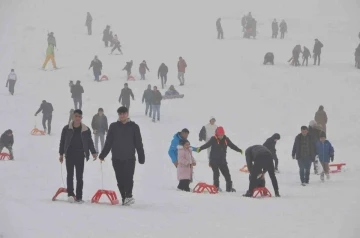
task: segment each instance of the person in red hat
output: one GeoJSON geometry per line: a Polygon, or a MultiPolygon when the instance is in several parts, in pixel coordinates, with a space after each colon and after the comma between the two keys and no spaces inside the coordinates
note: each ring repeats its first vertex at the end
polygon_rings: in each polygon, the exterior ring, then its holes
{"type": "Polygon", "coordinates": [[[225,179],[226,183],[226,192],[236,192],[232,185],[231,177],[227,163],[226,156],[228,145],[232,149],[242,154],[244,152],[231,142],[231,141],[226,135],[223,127],[219,126],[216,130],[214,136],[205,144],[197,149],[198,153],[203,150],[211,147],[211,150],[209,160],[209,166],[213,169],[213,174],[214,186],[219,190],[219,178],[220,176],[219,169],[225,179]]]}

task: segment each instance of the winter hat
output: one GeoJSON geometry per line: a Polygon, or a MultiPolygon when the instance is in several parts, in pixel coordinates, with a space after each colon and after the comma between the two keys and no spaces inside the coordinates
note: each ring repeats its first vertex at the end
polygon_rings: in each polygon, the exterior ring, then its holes
{"type": "Polygon", "coordinates": [[[223,127],[222,126],[218,126],[220,127],[217,127],[216,132],[215,131],[216,135],[221,135],[219,136],[224,135],[225,135],[225,132],[223,127]]]}
{"type": "Polygon", "coordinates": [[[211,116],[209,120],[209,121],[214,120],[216,121],[215,117],[211,116]]]}
{"type": "Polygon", "coordinates": [[[276,133],[271,137],[274,139],[280,140],[280,134],[276,133]]]}
{"type": "Polygon", "coordinates": [[[324,110],[324,106],[320,105],[319,109],[320,111],[324,110]]]}
{"type": "Polygon", "coordinates": [[[308,127],[307,126],[303,126],[302,125],[301,130],[308,130],[308,127]]]}
{"type": "Polygon", "coordinates": [[[127,108],[124,106],[120,107],[119,107],[117,111],[118,114],[127,113],[128,113],[128,108],[127,108]]]}
{"type": "Polygon", "coordinates": [[[187,143],[191,143],[187,140],[185,139],[181,139],[183,140],[180,140],[179,145],[183,146],[187,143]]]}
{"type": "Polygon", "coordinates": [[[78,109],[74,110],[73,114],[76,114],[83,115],[83,114],[82,110],[78,109]]]}
{"type": "Polygon", "coordinates": [[[14,132],[10,129],[9,129],[4,132],[7,134],[12,134],[14,132]]]}
{"type": "Polygon", "coordinates": [[[324,138],[322,137],[326,138],[326,133],[322,131],[321,133],[320,131],[320,138],[324,138]]]}
{"type": "Polygon", "coordinates": [[[311,120],[313,121],[310,121],[309,126],[312,127],[316,127],[317,126],[317,122],[315,120],[311,120]]]}

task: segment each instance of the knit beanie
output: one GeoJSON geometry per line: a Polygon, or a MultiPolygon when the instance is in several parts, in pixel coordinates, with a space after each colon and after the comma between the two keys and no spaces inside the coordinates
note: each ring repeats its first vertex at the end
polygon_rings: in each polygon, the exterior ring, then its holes
{"type": "Polygon", "coordinates": [[[216,135],[221,135],[219,136],[225,135],[225,132],[223,127],[222,126],[218,126],[220,127],[217,127],[216,132],[215,131],[216,135]]]}

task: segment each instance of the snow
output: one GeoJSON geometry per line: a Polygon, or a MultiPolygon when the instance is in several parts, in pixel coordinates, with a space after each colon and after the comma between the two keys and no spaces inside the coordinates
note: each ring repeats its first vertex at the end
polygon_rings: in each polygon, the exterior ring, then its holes
{"type": "MultiPolygon", "coordinates": [[[[358,43],[359,4],[354,1],[318,0],[306,0],[299,2],[281,0],[263,1],[224,1],[185,0],[178,2],[159,0],[147,1],[143,0],[122,2],[110,0],[96,1],[6,0],[0,2],[0,75],[5,80],[11,68],[15,68],[18,78],[14,96],[10,96],[4,87],[0,94],[1,132],[11,127],[15,137],[15,161],[1,161],[0,166],[0,238],[62,237],[158,237],[279,237],[356,238],[359,232],[358,223],[360,216],[359,196],[360,162],[358,158],[360,122],[360,90],[359,71],[354,68],[354,50],[358,43]],[[131,119],[140,125],[146,153],[146,164],[136,166],[134,194],[137,203],[130,207],[86,203],[82,205],[51,201],[52,196],[62,184],[61,169],[66,180],[65,166],[58,162],[58,147],[61,129],[67,123],[69,111],[73,106],[68,87],[68,80],[81,80],[85,91],[83,99],[84,123],[88,125],[99,107],[103,107],[110,122],[117,120],[118,97],[125,81],[124,64],[134,59],[133,74],[139,79],[138,66],[145,58],[151,71],[145,81],[128,82],[136,97],[131,106],[131,119]],[[213,195],[176,192],[176,172],[167,153],[172,136],[184,127],[190,130],[189,138],[193,146],[199,146],[198,132],[206,124],[210,115],[215,116],[218,124],[224,127],[229,138],[242,149],[262,143],[275,132],[282,134],[277,146],[281,173],[277,175],[282,198],[248,199],[241,196],[248,188],[248,175],[238,171],[245,163],[245,158],[232,150],[228,151],[228,162],[236,193],[213,195]],[[292,143],[301,126],[308,124],[320,104],[324,105],[329,117],[328,138],[335,145],[335,162],[346,162],[348,168],[346,172],[332,175],[331,180],[321,184],[319,177],[311,174],[309,187],[300,186],[297,163],[291,159],[292,143]],[[142,93],[148,84],[160,85],[156,71],[163,61],[169,68],[169,82],[185,95],[184,99],[163,101],[161,108],[161,122],[153,123],[144,114],[145,107],[141,102],[142,93]],[[313,66],[295,68],[286,64],[294,45],[300,44],[312,49],[315,37],[324,43],[321,67],[313,66]],[[53,103],[53,135],[36,137],[29,135],[34,125],[41,129],[41,116],[33,117],[43,99],[53,103]],[[47,31],[54,31],[57,41],[56,61],[61,70],[49,72],[39,71],[45,56],[47,31]],[[108,23],[122,42],[124,55],[109,55],[110,49],[103,48],[102,31],[108,23]],[[241,35],[240,18],[250,10],[258,22],[258,40],[244,40],[241,35]],[[270,23],[274,17],[287,20],[289,32],[285,40],[271,40],[270,23]],[[87,70],[94,55],[98,55],[110,80],[102,83],[93,82],[92,71],[87,70]],[[184,87],[178,87],[176,65],[179,55],[188,63],[184,87]],[[216,41],[215,20],[221,16],[226,40],[216,41]],[[93,36],[87,36],[84,25],[87,10],[93,15],[93,36]],[[275,53],[275,66],[263,66],[262,61],[266,51],[275,53]]],[[[86,164],[84,176],[84,199],[89,200],[102,185],[100,162],[90,160],[86,164]]],[[[197,162],[194,185],[200,181],[213,182],[205,151],[195,155],[197,162]]],[[[109,154],[103,164],[104,188],[118,192],[109,154]]],[[[267,186],[273,194],[270,180],[267,175],[267,186]]],[[[221,187],[226,185],[221,176],[221,187]]]]}

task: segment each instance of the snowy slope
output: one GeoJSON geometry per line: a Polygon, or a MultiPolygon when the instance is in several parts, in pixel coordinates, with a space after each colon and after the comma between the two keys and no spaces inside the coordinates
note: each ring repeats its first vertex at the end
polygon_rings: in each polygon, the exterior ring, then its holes
{"type": "MultiPolygon", "coordinates": [[[[15,67],[19,80],[15,89],[15,96],[9,96],[6,87],[0,93],[1,132],[9,128],[13,129],[15,137],[14,149],[16,160],[11,162],[3,161],[0,165],[0,235],[6,238],[59,237],[218,237],[281,237],[357,238],[360,207],[357,202],[360,192],[358,187],[360,162],[357,157],[360,137],[359,72],[353,66],[353,52],[358,43],[359,6],[356,1],[306,0],[298,3],[283,0],[263,1],[195,1],[185,0],[181,2],[160,0],[148,1],[103,1],[5,0],[0,2],[0,74],[4,82],[10,69],[15,67]],[[51,197],[62,184],[61,171],[57,153],[61,129],[66,123],[69,111],[73,106],[68,87],[68,80],[81,80],[84,87],[84,122],[89,125],[98,108],[103,107],[110,122],[117,119],[118,98],[126,78],[122,70],[127,60],[134,60],[133,72],[138,78],[137,67],[145,58],[151,71],[146,82],[128,82],[136,95],[131,107],[131,118],[141,126],[146,154],[145,166],[137,165],[134,192],[137,203],[131,207],[84,204],[76,205],[51,201],[51,197]],[[217,118],[217,124],[224,126],[227,135],[242,149],[260,143],[277,131],[282,137],[277,146],[281,172],[278,176],[281,199],[246,199],[241,196],[248,188],[248,175],[239,172],[246,159],[233,151],[228,151],[228,161],[236,193],[214,195],[181,193],[176,191],[176,172],[166,153],[173,134],[185,127],[190,130],[190,140],[193,146],[198,146],[198,132],[212,114],[217,118]],[[320,104],[324,105],[329,117],[328,135],[336,150],[335,161],[348,163],[348,172],[334,175],[330,181],[322,184],[317,176],[311,175],[311,184],[307,187],[300,187],[297,164],[291,158],[292,143],[301,126],[309,122],[320,104]],[[177,87],[176,63],[180,55],[187,61],[186,86],[177,90],[185,94],[185,99],[164,101],[161,108],[161,122],[154,124],[144,114],[144,107],[141,103],[142,92],[148,84],[159,85],[157,70],[162,61],[169,66],[169,81],[177,87]],[[314,38],[319,38],[324,44],[321,67],[295,68],[285,63],[291,56],[291,50],[297,43],[312,48],[314,38]],[[53,136],[35,137],[28,135],[35,123],[41,128],[41,118],[33,116],[43,99],[53,103],[53,136]],[[55,55],[60,71],[47,72],[39,71],[45,56],[47,31],[55,32],[59,49],[55,55]],[[110,49],[105,49],[101,40],[103,28],[109,23],[122,42],[124,55],[109,55],[110,49]],[[258,40],[242,40],[240,18],[250,10],[258,22],[258,40]],[[289,33],[284,41],[270,39],[270,22],[275,18],[288,20],[289,33]],[[107,82],[97,83],[92,82],[92,71],[87,70],[94,55],[98,55],[104,65],[104,72],[111,79],[107,82]],[[216,41],[215,20],[222,16],[225,41],[216,41]],[[87,36],[84,24],[87,10],[93,14],[93,36],[87,36]],[[275,53],[275,66],[262,66],[263,55],[270,51],[275,53]]],[[[86,165],[84,176],[84,197],[87,201],[102,186],[100,163],[89,161],[86,165]]],[[[212,173],[207,164],[206,152],[194,155],[198,163],[195,172],[195,181],[212,182],[212,173]]],[[[104,177],[104,188],[118,191],[109,155],[103,165],[104,177]]],[[[266,186],[273,192],[269,177],[266,186]]],[[[221,177],[221,185],[226,184],[221,177]]]]}

